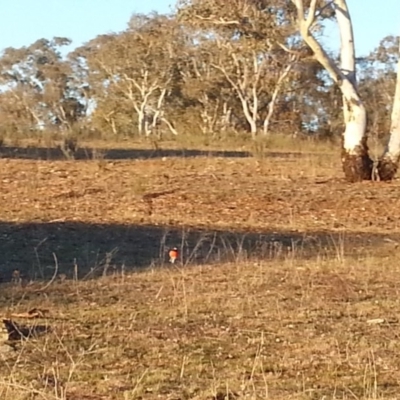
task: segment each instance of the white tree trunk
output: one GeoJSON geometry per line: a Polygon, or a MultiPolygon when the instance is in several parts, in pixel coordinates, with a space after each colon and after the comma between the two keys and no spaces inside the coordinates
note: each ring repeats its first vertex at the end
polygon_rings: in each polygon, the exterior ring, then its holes
{"type": "Polygon", "coordinates": [[[200,115],[202,122],[200,125],[200,128],[204,135],[205,134],[211,134],[213,130],[213,127],[212,118],[209,114],[209,107],[210,109],[209,102],[209,98],[207,94],[206,93],[202,93],[202,94],[198,100],[201,105],[200,115]]]}
{"type": "Polygon", "coordinates": [[[137,110],[138,114],[138,132],[139,136],[143,136],[142,135],[145,130],[145,113],[141,106],[141,108],[137,110]]]}
{"type": "Polygon", "coordinates": [[[343,134],[343,149],[350,155],[357,155],[359,151],[359,147],[362,147],[366,137],[367,116],[365,107],[353,85],[350,81],[346,79],[342,83],[341,89],[343,96],[343,110],[344,114],[345,130],[343,134]]]}
{"type": "Polygon", "coordinates": [[[334,61],[327,53],[313,35],[311,30],[316,18],[316,12],[317,0],[311,0],[307,16],[305,17],[303,0],[292,0],[298,10],[298,20],[300,32],[304,40],[313,51],[318,62],[323,66],[340,89],[343,96],[343,106],[345,129],[343,136],[343,149],[342,160],[343,168],[347,181],[371,180],[373,163],[368,154],[366,127],[366,109],[357,91],[356,83],[354,38],[351,19],[346,0],[333,0],[334,7],[341,37],[341,66],[337,66],[334,61]]]}
{"type": "Polygon", "coordinates": [[[394,177],[397,171],[400,158],[400,42],[399,45],[399,58],[397,66],[397,74],[395,92],[391,117],[390,136],[387,146],[378,164],[377,168],[379,179],[384,180],[392,180],[394,177]]]}
{"type": "Polygon", "coordinates": [[[243,113],[249,125],[252,138],[254,140],[257,136],[257,126],[259,110],[258,109],[259,103],[257,90],[258,92],[261,70],[264,65],[259,65],[257,57],[254,53],[253,58],[253,65],[252,70],[249,70],[248,65],[242,66],[237,56],[233,52],[231,55],[234,64],[240,72],[236,78],[236,81],[231,77],[225,67],[215,64],[211,65],[216,69],[221,71],[238,96],[242,106],[243,113]]]}
{"type": "Polygon", "coordinates": [[[341,42],[340,53],[340,60],[341,64],[340,67],[342,72],[353,85],[356,86],[355,56],[354,37],[351,18],[346,2],[346,0],[334,0],[334,4],[335,14],[339,29],[341,42]]]}
{"type": "Polygon", "coordinates": [[[247,101],[244,97],[239,94],[239,97],[241,101],[242,105],[243,112],[248,123],[250,127],[250,131],[251,133],[252,139],[255,139],[257,135],[257,121],[255,117],[254,119],[254,107],[252,114],[249,109],[249,105],[247,101]]]}
{"type": "Polygon", "coordinates": [[[115,114],[115,110],[110,111],[108,114],[103,117],[106,122],[110,127],[114,135],[117,135],[118,132],[116,126],[115,122],[115,118],[112,116],[115,114]]]}
{"type": "Polygon", "coordinates": [[[343,106],[345,129],[343,136],[343,142],[344,150],[350,155],[357,155],[366,138],[366,130],[367,120],[366,109],[357,92],[354,37],[351,18],[349,11],[347,7],[346,0],[334,0],[334,7],[340,33],[341,43],[340,55],[341,61],[340,69],[345,78],[340,86],[343,97],[343,106]]]}
{"type": "Polygon", "coordinates": [[[115,120],[112,116],[111,119],[111,126],[113,134],[116,136],[118,132],[117,131],[116,127],[115,120]]]}
{"type": "Polygon", "coordinates": [[[397,80],[396,84],[395,95],[391,117],[390,138],[385,153],[392,161],[397,162],[400,156],[400,59],[399,61],[397,73],[397,80]]]}
{"type": "Polygon", "coordinates": [[[178,135],[178,132],[177,131],[169,120],[164,117],[161,118],[161,119],[168,127],[171,133],[176,136],[178,135]]]}
{"type": "Polygon", "coordinates": [[[229,108],[227,102],[224,102],[223,107],[223,111],[220,123],[221,125],[221,132],[226,132],[231,123],[232,108],[231,110],[230,106],[229,108]]]}

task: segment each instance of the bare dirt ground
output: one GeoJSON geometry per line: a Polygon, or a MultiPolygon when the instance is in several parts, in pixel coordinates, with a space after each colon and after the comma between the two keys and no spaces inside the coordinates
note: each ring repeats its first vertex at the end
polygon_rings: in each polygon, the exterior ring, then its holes
{"type": "Polygon", "coordinates": [[[337,154],[267,152],[256,158],[243,151],[216,152],[202,151],[105,150],[95,159],[62,160],[56,150],[7,148],[0,151],[0,269],[4,281],[0,295],[0,310],[3,316],[37,307],[49,309],[48,318],[37,323],[51,325],[52,333],[13,344],[14,350],[0,353],[0,395],[2,399],[225,399],[395,399],[400,390],[398,329],[400,308],[398,298],[400,222],[399,182],[349,184],[343,181],[337,154]],[[166,255],[168,247],[177,246],[182,253],[177,266],[168,266],[166,255]],[[22,272],[22,284],[8,284],[16,267],[22,272]],[[57,272],[57,279],[48,281],[57,272]]]}

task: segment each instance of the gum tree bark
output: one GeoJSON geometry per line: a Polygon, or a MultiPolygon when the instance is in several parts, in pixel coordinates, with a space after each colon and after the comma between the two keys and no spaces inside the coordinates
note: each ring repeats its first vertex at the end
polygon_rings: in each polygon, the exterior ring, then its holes
{"type": "Polygon", "coordinates": [[[298,12],[298,25],[302,38],[312,50],[319,63],[323,66],[340,89],[343,97],[343,109],[345,128],[343,133],[342,164],[346,180],[353,182],[372,179],[373,163],[368,154],[366,127],[367,118],[365,107],[358,93],[356,80],[354,40],[351,17],[345,0],[333,0],[327,3],[325,7],[333,5],[341,37],[341,66],[336,65],[334,61],[315,38],[312,31],[316,18],[316,12],[317,0],[311,0],[307,15],[305,13],[303,0],[292,0],[298,12]]]}
{"type": "MultiPolygon", "coordinates": [[[[400,158],[400,56],[399,58],[397,68],[397,78],[393,105],[391,117],[390,136],[389,141],[384,152],[377,165],[377,172],[379,180],[388,181],[393,179],[397,171],[400,158]]],[[[400,38],[399,40],[399,56],[400,54],[400,38]]]]}

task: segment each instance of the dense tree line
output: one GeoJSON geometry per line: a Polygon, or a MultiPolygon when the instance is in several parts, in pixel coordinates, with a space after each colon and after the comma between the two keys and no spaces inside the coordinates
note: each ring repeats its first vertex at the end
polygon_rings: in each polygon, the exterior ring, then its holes
{"type": "MultiPolygon", "coordinates": [[[[0,135],[16,135],[29,136],[46,131],[63,134],[89,133],[105,137],[110,136],[191,135],[206,135],[213,139],[231,133],[253,138],[276,134],[300,135],[340,136],[343,130],[342,99],[340,92],[300,35],[296,24],[297,12],[292,0],[232,0],[227,8],[225,0],[181,0],[174,15],[136,14],[130,18],[127,28],[123,32],[98,36],[67,54],[64,48],[72,43],[66,38],[40,39],[21,49],[6,48],[0,56],[0,135]]],[[[382,38],[380,46],[369,54],[357,59],[359,84],[358,88],[368,111],[368,132],[377,137],[387,134],[396,78],[395,70],[398,54],[398,39],[394,37],[382,38]]],[[[324,42],[324,22],[334,17],[331,8],[322,6],[312,33],[324,42]]]]}

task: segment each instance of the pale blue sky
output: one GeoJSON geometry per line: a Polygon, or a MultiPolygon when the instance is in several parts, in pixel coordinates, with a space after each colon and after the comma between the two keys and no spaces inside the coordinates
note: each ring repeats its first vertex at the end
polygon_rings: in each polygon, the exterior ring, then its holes
{"type": "MultiPolygon", "coordinates": [[[[87,41],[102,33],[117,32],[125,29],[130,16],[135,12],[147,12],[154,10],[161,12],[169,12],[174,6],[176,0],[37,0],[1,0],[0,5],[0,51],[7,47],[20,47],[31,43],[40,38],[51,38],[55,36],[62,36],[71,38],[75,47],[87,41]]],[[[400,35],[400,0],[347,0],[353,19],[356,45],[358,56],[364,54],[378,45],[380,39],[389,34],[400,35]]],[[[337,39],[335,29],[331,28],[328,33],[332,37],[328,40],[333,47],[337,47],[337,39]]],[[[230,0],[226,0],[228,5],[230,0]]]]}

